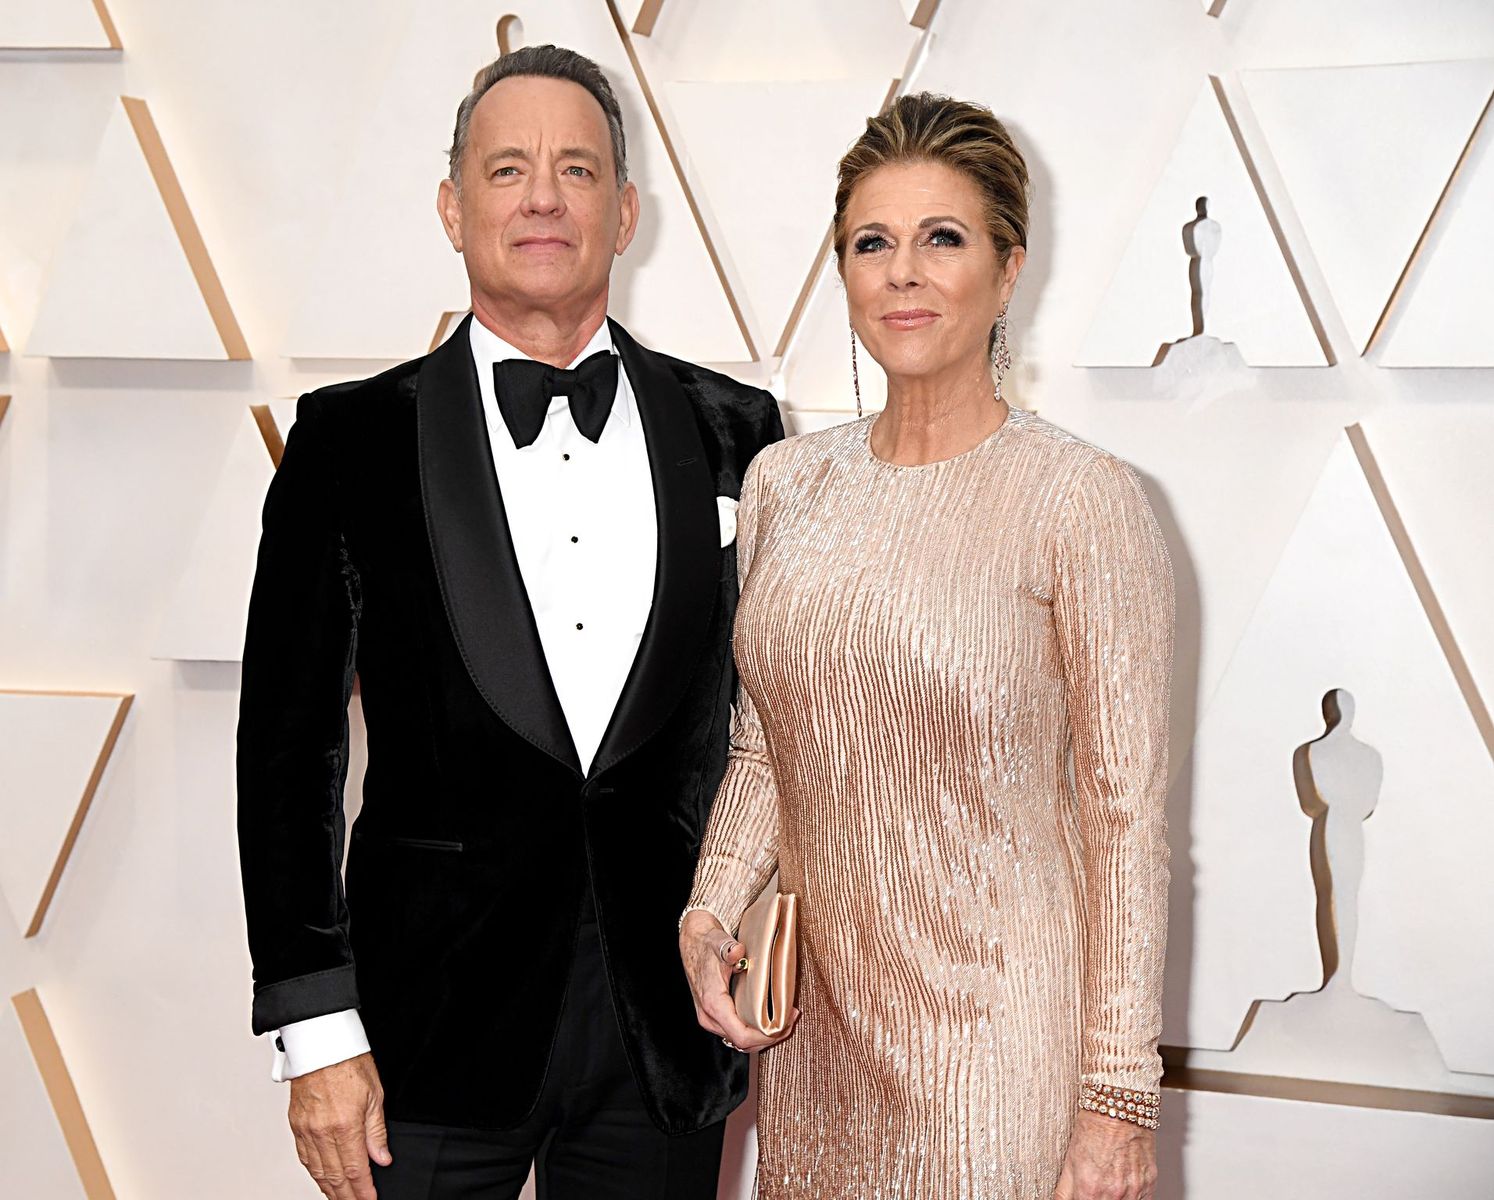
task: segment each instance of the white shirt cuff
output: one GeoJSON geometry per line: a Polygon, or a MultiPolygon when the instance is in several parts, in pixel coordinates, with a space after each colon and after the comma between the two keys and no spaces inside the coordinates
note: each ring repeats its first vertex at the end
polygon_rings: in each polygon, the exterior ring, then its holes
{"type": "Polygon", "coordinates": [[[278,1031],[272,1074],[274,1082],[284,1082],[368,1052],[370,1048],[360,1017],[355,1009],[347,1009],[288,1024],[278,1031]]]}

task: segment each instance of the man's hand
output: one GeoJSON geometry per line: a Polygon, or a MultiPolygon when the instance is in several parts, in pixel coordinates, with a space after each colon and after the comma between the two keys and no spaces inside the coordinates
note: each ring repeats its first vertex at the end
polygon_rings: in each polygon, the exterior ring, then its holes
{"type": "Polygon", "coordinates": [[[1066,1157],[1053,1200],[1153,1200],[1156,1175],[1154,1133],[1135,1124],[1080,1109],[1076,1117],[1066,1157]]]}
{"type": "Polygon", "coordinates": [[[377,1200],[371,1176],[370,1159],[385,1167],[391,1164],[383,1112],[383,1089],[371,1054],[367,1053],[291,1080],[291,1095],[288,1115],[299,1158],[324,1195],[332,1200],[377,1200]]]}

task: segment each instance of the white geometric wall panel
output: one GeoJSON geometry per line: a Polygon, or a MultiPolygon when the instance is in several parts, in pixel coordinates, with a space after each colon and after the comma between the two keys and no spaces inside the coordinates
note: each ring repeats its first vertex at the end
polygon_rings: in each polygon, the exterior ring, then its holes
{"type": "MultiPolygon", "coordinates": [[[[856,402],[851,361],[851,345],[845,293],[833,254],[826,256],[782,364],[782,394],[791,412],[828,412],[838,414],[839,421],[855,417],[856,402]]],[[[878,411],[885,405],[887,384],[885,373],[859,343],[857,358],[863,410],[868,413],[878,411]]],[[[799,431],[807,431],[808,426],[798,425],[799,431]]]]}
{"type": "Polygon", "coordinates": [[[3,1166],[6,1195],[44,1200],[83,1200],[87,1198],[12,1004],[7,1001],[0,1010],[0,1078],[5,1081],[0,1090],[0,1162],[3,1166]]]}
{"type": "Polygon", "coordinates": [[[1412,269],[1388,324],[1378,365],[1386,367],[1494,367],[1494,221],[1494,122],[1487,115],[1412,269]]]}
{"type": "Polygon", "coordinates": [[[759,346],[771,349],[778,341],[822,243],[833,212],[836,163],[885,100],[890,80],[874,78],[812,81],[674,82],[657,87],[681,157],[741,299],[759,346]],[[743,144],[771,150],[772,169],[742,171],[743,144]]]}
{"type": "Polygon", "coordinates": [[[1494,838],[1494,769],[1346,435],[1336,446],[1200,724],[1191,759],[1174,785],[1192,796],[1191,867],[1194,888],[1190,955],[1175,953],[1169,960],[1169,995],[1188,1000],[1169,1009],[1165,1042],[1227,1050],[1252,1002],[1315,989],[1323,980],[1313,921],[1316,901],[1308,858],[1309,821],[1300,808],[1292,774],[1293,751],[1322,732],[1321,697],[1332,688],[1345,687],[1355,699],[1354,735],[1382,753],[1385,775],[1377,810],[1366,826],[1366,860],[1354,988],[1395,1006],[1422,1011],[1450,1066],[1494,1072],[1494,1031],[1486,1017],[1494,1003],[1494,880],[1485,863],[1494,838]]]}
{"type": "Polygon", "coordinates": [[[275,426],[280,436],[282,444],[289,435],[290,429],[295,419],[298,398],[293,397],[280,397],[269,401],[268,406],[275,426]]]}
{"type": "Polygon", "coordinates": [[[143,102],[123,97],[108,123],[91,175],[70,228],[53,259],[36,320],[26,347],[30,355],[59,357],[174,359],[245,359],[249,354],[143,102]]]}
{"type": "Polygon", "coordinates": [[[1090,327],[1075,363],[1081,366],[1151,366],[1161,345],[1187,335],[1191,328],[1188,259],[1182,239],[1183,226],[1194,219],[1197,198],[1208,197],[1208,215],[1222,226],[1222,240],[1215,262],[1206,332],[1237,345],[1246,363],[1253,366],[1323,366],[1327,360],[1212,85],[1205,82],[1186,121],[1171,156],[1139,218],[1130,241],[1090,327]]]}
{"type": "Polygon", "coordinates": [[[1202,1091],[1167,1089],[1164,1095],[1158,1154],[1161,1173],[1156,1192],[1157,1200],[1368,1200],[1488,1200],[1494,1172],[1494,1121],[1202,1091]]]}
{"type": "Polygon", "coordinates": [[[1494,60],[1328,68],[1247,71],[1242,74],[1245,89],[1311,247],[1356,349],[1363,352],[1494,87],[1494,60]]]}
{"type": "MultiPolygon", "coordinates": [[[[722,82],[881,79],[883,89],[902,73],[923,32],[910,24],[903,0],[759,0],[749,4],[714,3],[710,0],[665,0],[662,14],[651,36],[634,42],[648,78],[656,90],[665,82],[698,81],[722,82]]],[[[536,41],[526,19],[525,41],[536,41]]],[[[919,4],[928,11],[938,5],[919,4]]]]}
{"type": "Polygon", "coordinates": [[[1494,433],[1479,423],[1490,416],[1488,388],[1474,386],[1459,403],[1385,405],[1360,421],[1436,600],[1464,659],[1484,710],[1494,703],[1494,622],[1489,619],[1490,597],[1494,595],[1494,558],[1481,534],[1472,532],[1494,508],[1494,471],[1490,470],[1494,433]]]}
{"type": "Polygon", "coordinates": [[[507,8],[521,16],[524,44],[557,43],[589,55],[603,67],[617,92],[628,136],[629,173],[641,192],[642,210],[637,237],[612,272],[611,312],[641,340],[686,358],[713,362],[742,361],[750,356],[608,9],[593,0],[545,0],[496,6],[484,0],[459,0],[443,5],[439,22],[417,6],[390,76],[364,124],[365,133],[333,213],[285,348],[292,357],[407,358],[426,353],[434,325],[444,311],[465,310],[470,298],[462,263],[445,238],[435,208],[458,102],[476,71],[496,57],[495,20],[507,8]]]}
{"type": "Polygon", "coordinates": [[[4,0],[0,5],[0,49],[51,50],[56,49],[120,50],[121,44],[104,0],[4,0]]]}
{"type": "MultiPolygon", "coordinates": [[[[32,1062],[33,1073],[40,1078],[50,1113],[60,1130],[85,1200],[116,1200],[116,1194],[110,1181],[58,1040],[36,989],[32,988],[11,997],[11,1003],[32,1062]]],[[[65,1186],[61,1194],[74,1195],[71,1188],[65,1186]]]]}
{"type": "Polygon", "coordinates": [[[151,650],[153,658],[192,661],[239,661],[242,655],[248,607],[261,531],[261,516],[266,493],[276,470],[253,412],[246,406],[182,575],[170,598],[151,650]]]}
{"type": "Polygon", "coordinates": [[[62,876],[69,855],[128,710],[131,698],[117,694],[82,694],[0,691],[0,830],[0,888],[24,937],[38,933],[62,876]]]}

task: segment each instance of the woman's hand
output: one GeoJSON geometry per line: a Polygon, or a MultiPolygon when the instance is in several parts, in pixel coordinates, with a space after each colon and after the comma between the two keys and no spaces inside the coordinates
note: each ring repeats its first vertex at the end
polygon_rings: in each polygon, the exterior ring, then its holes
{"type": "Polygon", "coordinates": [[[1132,1123],[1080,1109],[1076,1117],[1066,1157],[1053,1200],[1152,1200],[1156,1181],[1155,1133],[1132,1123]]]}
{"type": "Polygon", "coordinates": [[[800,1014],[796,1008],[783,1033],[776,1037],[769,1037],[745,1025],[738,1015],[730,993],[730,981],[735,972],[735,966],[745,953],[745,948],[730,935],[710,913],[698,909],[687,914],[680,932],[680,952],[692,992],[699,1024],[705,1029],[722,1038],[735,1049],[745,1052],[770,1046],[789,1036],[800,1014]]]}

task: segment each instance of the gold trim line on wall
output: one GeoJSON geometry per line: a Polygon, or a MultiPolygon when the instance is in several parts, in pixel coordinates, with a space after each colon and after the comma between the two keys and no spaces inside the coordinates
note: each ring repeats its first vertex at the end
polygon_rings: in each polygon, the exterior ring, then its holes
{"type": "Polygon", "coordinates": [[[12,996],[12,1002],[24,1035],[72,1159],[87,1200],[116,1200],[114,1192],[54,1032],[36,990],[32,989],[12,996]]]}
{"type": "Polygon", "coordinates": [[[631,34],[619,10],[617,0],[606,0],[607,8],[662,142],[691,214],[699,231],[718,281],[752,361],[761,362],[761,356],[727,276],[719,253],[704,219],[633,43],[631,34]]]}
{"type": "Polygon", "coordinates": [[[166,150],[165,146],[145,101],[134,97],[122,96],[121,101],[139,143],[189,265],[227,354],[229,360],[248,360],[251,355],[166,150]]]}
{"type": "Polygon", "coordinates": [[[1486,747],[1494,760],[1494,720],[1454,634],[1451,624],[1435,593],[1432,583],[1411,540],[1409,531],[1392,496],[1388,483],[1372,451],[1362,425],[1356,423],[1345,430],[1385,524],[1448,665],[1486,747]]]}
{"type": "MultiPolygon", "coordinates": [[[[7,45],[0,42],[0,51],[50,54],[55,52],[96,54],[114,54],[123,50],[122,42],[116,26],[104,0],[91,0],[91,5],[107,45],[85,45],[57,43],[53,44],[42,43],[23,45],[7,45]]],[[[51,5],[58,5],[60,0],[46,0],[51,5]]],[[[74,0],[80,7],[82,0],[74,0]]]]}
{"type": "Polygon", "coordinates": [[[118,740],[134,698],[133,694],[116,692],[24,689],[0,688],[0,695],[101,698],[116,699],[118,703],[109,727],[103,739],[73,815],[64,834],[34,910],[23,934],[25,938],[32,938],[40,932],[98,788],[118,740]]]}

